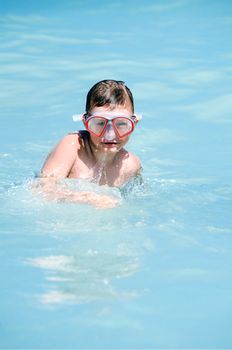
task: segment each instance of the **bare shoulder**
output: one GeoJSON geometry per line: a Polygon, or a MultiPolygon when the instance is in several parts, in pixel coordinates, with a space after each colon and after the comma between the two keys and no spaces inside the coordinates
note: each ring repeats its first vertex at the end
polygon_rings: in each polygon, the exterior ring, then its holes
{"type": "Polygon", "coordinates": [[[132,168],[135,173],[136,171],[136,173],[140,171],[141,167],[141,162],[139,158],[133,154],[131,153],[129,153],[128,162],[129,162],[129,166],[132,168]]]}
{"type": "Polygon", "coordinates": [[[70,133],[64,136],[53,149],[51,153],[58,153],[68,152],[68,154],[66,153],[66,155],[71,155],[77,151],[81,146],[81,138],[78,132],[74,133],[70,133]]]}
{"type": "Polygon", "coordinates": [[[67,134],[62,138],[58,144],[59,147],[59,144],[62,148],[62,146],[66,147],[75,148],[80,146],[80,142],[81,138],[78,132],[74,132],[76,133],[69,133],[67,134]]]}
{"type": "Polygon", "coordinates": [[[125,151],[124,155],[123,156],[124,170],[125,168],[126,173],[128,173],[128,175],[133,176],[137,174],[141,169],[141,162],[139,158],[133,154],[129,152],[125,151]]]}

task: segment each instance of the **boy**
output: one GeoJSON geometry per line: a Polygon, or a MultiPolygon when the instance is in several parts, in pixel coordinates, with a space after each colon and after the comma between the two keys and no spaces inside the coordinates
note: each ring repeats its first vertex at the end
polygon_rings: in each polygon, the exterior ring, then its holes
{"type": "MultiPolygon", "coordinates": [[[[113,187],[120,187],[131,178],[135,176],[139,173],[141,167],[140,160],[135,156],[124,149],[124,145],[128,142],[130,135],[133,131],[138,120],[134,113],[134,106],[132,93],[126,85],[122,81],[108,80],[102,80],[94,85],[87,94],[86,107],[86,112],[82,118],[86,130],[66,135],[58,144],[49,155],[45,162],[41,171],[41,177],[49,179],[72,178],[77,178],[86,179],[101,185],[107,185],[113,187]]],[[[90,203],[99,206],[114,206],[116,199],[107,196],[102,196],[89,192],[83,192],[75,193],[68,191],[56,191],[55,192],[60,199],[68,199],[74,201],[90,203]],[[107,198],[110,203],[106,204],[107,198]]],[[[51,194],[51,185],[45,189],[51,194]]]]}

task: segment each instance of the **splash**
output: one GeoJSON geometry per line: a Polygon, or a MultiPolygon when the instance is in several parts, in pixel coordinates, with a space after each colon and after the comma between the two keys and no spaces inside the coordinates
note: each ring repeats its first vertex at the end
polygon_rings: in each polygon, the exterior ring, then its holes
{"type": "Polygon", "coordinates": [[[101,181],[106,179],[106,168],[105,170],[106,163],[106,159],[107,155],[105,154],[103,154],[101,159],[95,164],[92,170],[93,182],[99,185],[100,185],[101,181]]]}

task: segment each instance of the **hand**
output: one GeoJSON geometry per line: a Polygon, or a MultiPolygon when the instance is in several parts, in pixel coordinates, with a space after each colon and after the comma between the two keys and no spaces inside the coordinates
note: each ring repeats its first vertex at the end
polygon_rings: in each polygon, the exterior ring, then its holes
{"type": "Polygon", "coordinates": [[[120,203],[120,199],[112,196],[107,195],[103,195],[92,192],[76,192],[78,193],[73,193],[70,198],[72,202],[78,202],[87,203],[95,206],[95,207],[100,209],[113,208],[119,205],[120,203]]]}
{"type": "Polygon", "coordinates": [[[93,192],[81,191],[79,192],[75,191],[75,192],[67,188],[63,188],[56,183],[55,179],[50,180],[48,179],[39,182],[32,187],[33,192],[38,194],[42,194],[44,199],[51,201],[71,202],[84,203],[92,205],[100,209],[114,208],[120,204],[120,199],[116,197],[107,195],[103,195],[93,192]]]}

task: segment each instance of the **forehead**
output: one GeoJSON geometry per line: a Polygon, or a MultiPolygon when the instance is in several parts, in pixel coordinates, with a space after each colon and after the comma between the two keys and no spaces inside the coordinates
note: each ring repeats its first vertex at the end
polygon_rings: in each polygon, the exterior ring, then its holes
{"type": "Polygon", "coordinates": [[[108,105],[97,107],[99,106],[93,106],[95,107],[91,108],[90,112],[92,115],[95,114],[100,114],[103,116],[107,116],[111,117],[121,115],[127,116],[131,116],[133,114],[132,107],[130,103],[127,103],[123,105],[108,105]]]}

